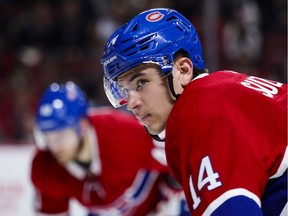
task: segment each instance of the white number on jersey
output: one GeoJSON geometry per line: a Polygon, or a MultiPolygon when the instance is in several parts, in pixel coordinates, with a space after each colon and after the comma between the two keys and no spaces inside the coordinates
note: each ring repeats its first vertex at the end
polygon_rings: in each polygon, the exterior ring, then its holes
{"type": "Polygon", "coordinates": [[[241,83],[243,86],[259,91],[264,95],[271,98],[278,93],[278,91],[277,87],[281,87],[283,84],[278,82],[272,81],[252,76],[250,76],[242,82],[241,83]]]}
{"type": "MultiPolygon", "coordinates": [[[[221,186],[222,185],[221,181],[217,180],[219,178],[219,174],[216,172],[214,172],[212,166],[209,156],[207,156],[203,158],[201,162],[198,177],[198,188],[199,192],[207,183],[207,188],[209,191],[221,186]]],[[[196,209],[200,203],[201,201],[200,197],[198,196],[197,195],[193,184],[192,175],[190,175],[189,182],[190,190],[193,202],[193,209],[196,209]]]]}

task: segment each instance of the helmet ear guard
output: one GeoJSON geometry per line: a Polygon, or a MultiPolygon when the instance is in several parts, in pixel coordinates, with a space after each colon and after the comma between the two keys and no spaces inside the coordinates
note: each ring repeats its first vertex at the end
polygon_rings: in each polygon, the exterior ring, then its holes
{"type": "MultiPolygon", "coordinates": [[[[168,75],[172,71],[174,54],[180,50],[184,50],[191,60],[196,70],[201,70],[205,69],[205,64],[199,37],[194,27],[189,20],[175,10],[163,8],[154,8],[140,13],[127,23],[116,30],[109,39],[105,47],[103,57],[101,61],[104,71],[104,79],[116,81],[118,76],[122,75],[127,71],[143,63],[154,63],[160,66],[161,71],[164,75],[168,75]]],[[[107,93],[111,90],[105,86],[107,96],[111,98],[116,93],[107,93]]]]}

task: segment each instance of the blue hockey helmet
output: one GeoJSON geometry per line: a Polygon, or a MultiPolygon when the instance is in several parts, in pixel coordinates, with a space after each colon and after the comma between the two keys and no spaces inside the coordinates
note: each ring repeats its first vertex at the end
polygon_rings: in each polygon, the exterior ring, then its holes
{"type": "Polygon", "coordinates": [[[44,132],[54,130],[60,129],[66,127],[73,127],[78,129],[79,123],[80,118],[85,117],[87,110],[87,101],[86,96],[78,86],[72,82],[68,82],[65,84],[60,85],[56,83],[51,84],[47,89],[43,95],[36,113],[36,125],[37,129],[44,132]]]}
{"type": "Polygon", "coordinates": [[[193,64],[195,69],[201,70],[205,69],[205,64],[199,37],[194,27],[191,22],[178,12],[172,9],[162,8],[155,8],[143,12],[134,17],[132,20],[119,28],[112,34],[105,47],[103,57],[101,61],[104,71],[104,88],[108,98],[114,107],[117,107],[125,104],[127,99],[125,99],[117,85],[117,77],[123,74],[127,71],[143,63],[154,63],[158,65],[165,76],[172,71],[173,63],[173,57],[176,52],[180,50],[185,50],[193,64]]]}

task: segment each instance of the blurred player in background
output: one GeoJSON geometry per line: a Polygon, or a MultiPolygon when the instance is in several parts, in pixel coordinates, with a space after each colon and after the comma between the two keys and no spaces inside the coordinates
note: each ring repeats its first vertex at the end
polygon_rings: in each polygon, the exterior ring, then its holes
{"type": "Polygon", "coordinates": [[[106,45],[102,62],[104,69],[104,86],[108,97],[112,104],[117,107],[127,104],[127,106],[152,135],[165,139],[165,147],[168,165],[173,175],[183,187],[188,205],[193,216],[198,215],[228,216],[243,215],[287,215],[287,169],[288,163],[287,140],[287,84],[229,71],[221,71],[208,74],[205,64],[200,41],[194,26],[183,16],[175,10],[160,8],[156,8],[141,13],[113,33],[106,45]]]}
{"type": "Polygon", "coordinates": [[[129,114],[105,108],[91,110],[87,108],[87,100],[85,95],[78,86],[71,82],[61,85],[54,83],[46,90],[40,102],[36,115],[35,140],[39,148],[36,153],[32,163],[32,171],[31,176],[36,192],[36,209],[39,215],[50,215],[65,216],[69,215],[69,201],[74,198],[87,208],[88,216],[114,216],[179,215],[190,215],[183,197],[183,192],[167,172],[167,167],[154,159],[153,155],[164,163],[165,159],[161,158],[161,148],[154,145],[152,139],[134,117],[129,114]]]}

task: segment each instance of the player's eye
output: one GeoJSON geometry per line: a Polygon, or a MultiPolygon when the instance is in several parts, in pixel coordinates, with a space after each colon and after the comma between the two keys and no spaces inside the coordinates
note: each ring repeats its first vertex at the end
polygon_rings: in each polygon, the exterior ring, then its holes
{"type": "Polygon", "coordinates": [[[136,89],[137,91],[142,89],[148,82],[149,81],[145,79],[141,79],[137,81],[137,88],[136,89]]]}

